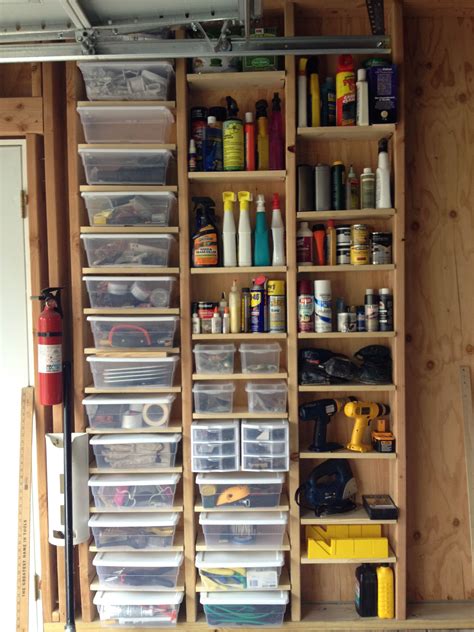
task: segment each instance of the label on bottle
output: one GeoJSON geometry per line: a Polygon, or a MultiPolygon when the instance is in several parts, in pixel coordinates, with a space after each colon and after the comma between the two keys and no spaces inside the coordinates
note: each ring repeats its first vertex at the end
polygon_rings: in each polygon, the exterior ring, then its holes
{"type": "Polygon", "coordinates": [[[298,296],[298,332],[312,332],[314,325],[313,321],[314,319],[314,296],[307,294],[303,294],[298,296]]]}
{"type": "Polygon", "coordinates": [[[366,330],[369,332],[379,331],[379,311],[378,304],[373,304],[371,305],[365,305],[365,320],[366,330]]]}
{"type": "Polygon", "coordinates": [[[56,373],[61,373],[62,369],[62,345],[48,345],[38,344],[38,372],[43,374],[56,373]]]}
{"type": "Polygon", "coordinates": [[[251,290],[251,333],[261,333],[265,331],[265,315],[264,290],[251,290]]]}
{"type": "Polygon", "coordinates": [[[297,260],[298,264],[311,264],[313,260],[313,236],[297,236],[297,260]]]}
{"type": "Polygon", "coordinates": [[[320,333],[332,332],[332,301],[330,295],[320,295],[315,297],[315,332],[320,333]]]}
{"type": "Polygon", "coordinates": [[[235,120],[231,120],[224,123],[223,136],[223,146],[224,168],[225,171],[238,171],[244,169],[244,149],[243,126],[241,121],[235,120]]]}
{"type": "Polygon", "coordinates": [[[217,234],[214,228],[209,225],[202,229],[194,239],[193,254],[193,263],[195,267],[210,267],[218,265],[218,243],[217,234]]]}
{"type": "Polygon", "coordinates": [[[352,71],[342,71],[337,73],[336,78],[336,92],[337,96],[336,103],[336,111],[337,117],[336,124],[340,126],[355,125],[356,121],[356,95],[355,76],[352,71]]]}

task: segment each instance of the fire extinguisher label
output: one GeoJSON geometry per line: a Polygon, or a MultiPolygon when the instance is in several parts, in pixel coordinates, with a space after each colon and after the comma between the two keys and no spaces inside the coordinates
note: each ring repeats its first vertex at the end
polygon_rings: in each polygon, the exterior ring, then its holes
{"type": "Polygon", "coordinates": [[[62,370],[62,345],[38,345],[38,369],[39,373],[60,373],[62,370]]]}

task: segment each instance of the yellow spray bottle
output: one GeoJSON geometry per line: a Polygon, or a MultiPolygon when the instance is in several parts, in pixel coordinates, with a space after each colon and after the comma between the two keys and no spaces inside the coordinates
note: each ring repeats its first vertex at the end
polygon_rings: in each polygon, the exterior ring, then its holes
{"type": "Polygon", "coordinates": [[[377,580],[377,613],[379,618],[389,619],[394,617],[394,580],[393,569],[386,564],[384,564],[376,568],[377,580]]]}
{"type": "Polygon", "coordinates": [[[236,195],[234,192],[224,191],[222,195],[224,207],[223,228],[223,263],[224,267],[233,267],[237,266],[236,241],[236,229],[233,211],[233,206],[236,199],[236,195]]]}
{"type": "Polygon", "coordinates": [[[238,267],[247,267],[252,266],[252,251],[251,228],[249,212],[249,205],[253,198],[252,195],[249,191],[241,191],[237,193],[240,207],[240,211],[238,231],[238,267]]]}

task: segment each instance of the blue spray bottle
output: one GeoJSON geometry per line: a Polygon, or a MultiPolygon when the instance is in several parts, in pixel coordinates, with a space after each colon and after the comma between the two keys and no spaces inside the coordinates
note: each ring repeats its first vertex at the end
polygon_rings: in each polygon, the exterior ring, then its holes
{"type": "Polygon", "coordinates": [[[257,197],[256,225],[254,236],[254,266],[271,266],[271,259],[269,241],[269,233],[266,220],[265,207],[265,200],[264,195],[260,194],[257,197]]]}

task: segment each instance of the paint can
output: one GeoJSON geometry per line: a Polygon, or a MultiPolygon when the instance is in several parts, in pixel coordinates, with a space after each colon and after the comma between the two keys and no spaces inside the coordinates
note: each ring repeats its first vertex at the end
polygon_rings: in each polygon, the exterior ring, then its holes
{"type": "Polygon", "coordinates": [[[351,234],[351,227],[348,225],[336,226],[336,265],[345,265],[350,264],[350,256],[351,234]]]}
{"type": "Polygon", "coordinates": [[[363,224],[354,224],[351,228],[351,246],[369,246],[369,229],[367,225],[363,224]]]}
{"type": "Polygon", "coordinates": [[[392,233],[386,232],[371,232],[371,258],[372,264],[377,265],[392,264],[392,233]]]}
{"type": "Polygon", "coordinates": [[[350,251],[350,265],[368,265],[370,262],[370,255],[369,246],[359,245],[351,246],[350,251]]]}
{"type": "Polygon", "coordinates": [[[269,280],[267,284],[269,332],[272,333],[281,333],[286,331],[286,301],[285,280],[269,280]]]}
{"type": "Polygon", "coordinates": [[[331,283],[329,280],[316,280],[314,283],[315,309],[315,332],[320,333],[332,332],[332,306],[331,283]]]}
{"type": "Polygon", "coordinates": [[[340,312],[337,316],[337,328],[338,332],[345,333],[349,333],[350,329],[350,313],[348,312],[340,312]]]}

